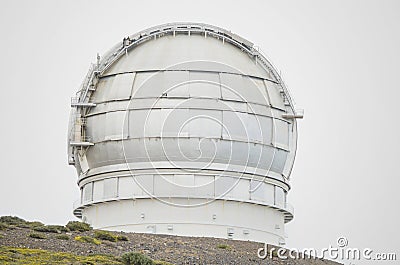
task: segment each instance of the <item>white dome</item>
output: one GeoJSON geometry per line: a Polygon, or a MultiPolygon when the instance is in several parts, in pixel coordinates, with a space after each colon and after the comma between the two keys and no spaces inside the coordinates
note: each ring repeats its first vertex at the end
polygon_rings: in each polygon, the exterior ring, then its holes
{"type": "Polygon", "coordinates": [[[181,23],[159,26],[131,36],[115,47],[91,70],[73,107],[69,154],[71,163],[77,167],[82,197],[75,209],[75,214],[98,228],[183,235],[224,237],[278,243],[283,243],[283,224],[294,217],[286,201],[286,195],[289,189],[288,181],[295,157],[297,136],[294,110],[288,93],[272,66],[262,55],[253,49],[251,43],[225,30],[202,24],[181,23]],[[251,220],[237,212],[239,206],[242,213],[252,214],[257,220],[251,220]]]}

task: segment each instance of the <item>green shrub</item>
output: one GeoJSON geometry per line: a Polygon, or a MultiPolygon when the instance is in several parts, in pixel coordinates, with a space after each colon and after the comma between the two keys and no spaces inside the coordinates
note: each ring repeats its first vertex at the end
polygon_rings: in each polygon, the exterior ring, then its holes
{"type": "Polygon", "coordinates": [[[101,265],[121,265],[122,263],[118,261],[116,257],[109,255],[105,255],[97,254],[81,256],[70,253],[60,252],[56,252],[45,250],[36,249],[18,248],[0,246],[0,264],[13,264],[17,265],[28,264],[72,264],[76,265],[81,264],[92,265],[96,264],[101,265]]]}
{"type": "Polygon", "coordinates": [[[232,247],[226,244],[220,244],[216,246],[218,247],[216,248],[223,249],[230,250],[231,248],[232,247]]]}
{"type": "Polygon", "coordinates": [[[104,240],[112,242],[123,241],[129,241],[128,237],[127,237],[123,235],[117,235],[112,233],[108,231],[99,230],[95,230],[97,231],[94,231],[94,237],[97,239],[104,240]]]}
{"type": "Polygon", "coordinates": [[[58,230],[58,233],[69,232],[70,230],[66,227],[62,225],[47,225],[48,228],[58,230]]]}
{"type": "Polygon", "coordinates": [[[144,255],[144,254],[136,252],[131,252],[123,254],[121,258],[123,262],[123,264],[128,265],[154,265],[154,264],[153,260],[144,255]]]}
{"type": "Polygon", "coordinates": [[[97,239],[87,236],[76,236],[74,239],[74,240],[85,243],[91,243],[96,245],[100,245],[101,243],[101,241],[97,239]]]}
{"type": "Polygon", "coordinates": [[[51,228],[47,226],[37,226],[39,227],[34,227],[33,230],[38,232],[53,233],[58,233],[58,230],[54,228],[51,228]]]}
{"type": "Polygon", "coordinates": [[[33,230],[40,232],[53,233],[58,233],[67,232],[70,230],[66,228],[66,227],[58,225],[46,225],[41,226],[33,227],[33,230]]]}
{"type": "Polygon", "coordinates": [[[39,239],[44,239],[48,238],[43,234],[39,233],[30,233],[28,236],[32,238],[39,239]]]}
{"type": "Polygon", "coordinates": [[[94,237],[98,239],[105,240],[113,242],[116,242],[118,237],[110,232],[106,231],[96,230],[94,233],[94,237]]]}
{"type": "Polygon", "coordinates": [[[89,224],[77,221],[71,221],[67,223],[66,228],[67,228],[71,231],[77,231],[81,232],[90,231],[92,229],[90,225],[89,224]]]}
{"type": "Polygon", "coordinates": [[[129,241],[128,237],[123,235],[117,235],[117,241],[129,241]]]}
{"type": "Polygon", "coordinates": [[[34,222],[25,221],[27,222],[16,224],[15,226],[22,228],[32,229],[37,227],[44,226],[44,224],[38,221],[32,221],[34,222]]]}
{"type": "Polygon", "coordinates": [[[44,226],[44,224],[38,221],[33,221],[31,222],[26,222],[25,225],[29,227],[27,228],[32,228],[44,226]]]}
{"type": "Polygon", "coordinates": [[[57,235],[56,238],[62,240],[68,240],[71,238],[67,235],[63,234],[59,235],[57,235]]]}
{"type": "Polygon", "coordinates": [[[0,230],[4,230],[10,227],[9,226],[9,225],[5,223],[0,223],[0,230]]]}
{"type": "Polygon", "coordinates": [[[16,225],[25,223],[27,222],[23,219],[15,216],[1,216],[0,219],[0,223],[4,223],[10,225],[16,225]]]}

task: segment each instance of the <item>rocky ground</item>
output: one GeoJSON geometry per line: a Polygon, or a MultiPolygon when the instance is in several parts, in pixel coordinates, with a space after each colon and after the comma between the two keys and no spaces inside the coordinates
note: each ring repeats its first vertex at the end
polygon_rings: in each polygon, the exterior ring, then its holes
{"type": "Polygon", "coordinates": [[[81,255],[106,254],[118,257],[127,252],[140,252],[155,260],[160,260],[175,264],[241,264],[245,265],[256,264],[266,264],[275,265],[282,264],[305,265],[332,265],[340,263],[329,261],[316,259],[282,260],[277,257],[269,258],[263,260],[257,257],[257,249],[264,247],[261,243],[228,240],[226,239],[204,238],[182,237],[166,235],[159,235],[132,233],[113,232],[114,235],[126,236],[129,241],[123,241],[111,242],[107,240],[101,240],[100,244],[87,243],[74,240],[78,236],[84,236],[95,237],[93,230],[89,231],[81,232],[76,231],[52,233],[40,232],[47,238],[41,239],[33,238],[28,235],[38,232],[29,227],[26,228],[10,225],[0,230],[0,247],[5,246],[19,248],[39,249],[48,250],[56,252],[66,252],[81,255]],[[59,235],[64,235],[62,240],[59,235]]]}

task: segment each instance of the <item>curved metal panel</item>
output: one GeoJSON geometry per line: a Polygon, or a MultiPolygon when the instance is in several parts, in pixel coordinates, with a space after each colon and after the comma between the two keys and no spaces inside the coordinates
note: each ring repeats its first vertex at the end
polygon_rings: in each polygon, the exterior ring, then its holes
{"type": "MultiPolygon", "coordinates": [[[[74,211],[89,220],[93,219],[95,206],[112,213],[117,210],[108,203],[113,200],[143,200],[159,199],[166,204],[183,203],[195,216],[195,220],[216,230],[237,216],[232,204],[228,210],[214,208],[223,212],[213,213],[207,218],[200,213],[207,212],[209,200],[216,200],[218,205],[222,200],[241,202],[240,211],[247,212],[254,208],[260,217],[264,218],[263,209],[267,209],[274,222],[265,227],[265,219],[248,221],[238,218],[237,224],[253,232],[272,233],[276,227],[293,218],[292,211],[287,208],[285,191],[289,190],[288,179],[293,165],[296,149],[296,121],[290,118],[294,115],[293,103],[287,90],[276,71],[260,52],[248,41],[228,31],[204,24],[179,23],[156,27],[131,36],[115,47],[101,60],[89,70],[76,101],[72,102],[77,111],[73,112],[70,140],[77,140],[74,147],[69,149],[70,163],[74,164],[81,175],[79,180],[84,204],[74,211]],[[203,211],[191,210],[196,200],[205,204],[203,211]],[[222,214],[224,221],[217,225],[218,214],[222,214]]],[[[178,221],[179,229],[187,229],[182,222],[168,215],[181,213],[179,207],[166,214],[167,207],[156,206],[158,212],[148,221],[153,232],[164,229],[156,227],[158,222],[178,221]]],[[[125,217],[102,216],[102,220],[95,220],[99,226],[111,224],[125,228],[129,225],[117,223],[125,217]]],[[[136,224],[147,217],[128,213],[129,219],[136,224]]],[[[224,227],[231,238],[236,228],[224,227]]],[[[253,240],[258,237],[253,235],[242,238],[253,240]]],[[[120,201],[118,205],[125,205],[123,209],[131,209],[120,201]]]]}

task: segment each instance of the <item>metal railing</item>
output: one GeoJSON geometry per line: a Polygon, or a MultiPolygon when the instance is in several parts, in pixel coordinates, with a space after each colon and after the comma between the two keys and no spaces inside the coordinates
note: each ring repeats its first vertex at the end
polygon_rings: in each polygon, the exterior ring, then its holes
{"type": "Polygon", "coordinates": [[[295,106],[289,90],[283,81],[277,69],[260,49],[256,47],[249,41],[231,32],[221,28],[201,23],[170,23],[151,28],[137,33],[126,38],[121,42],[114,46],[103,58],[98,64],[92,64],[81,86],[79,97],[80,102],[86,102],[90,86],[96,76],[100,76],[117,60],[130,49],[144,42],[152,39],[155,37],[169,33],[175,34],[176,32],[197,33],[203,33],[207,35],[219,38],[236,46],[242,50],[255,57],[260,61],[267,71],[271,73],[276,80],[276,82],[280,84],[288,100],[293,112],[295,112],[295,106]]]}
{"type": "Polygon", "coordinates": [[[92,142],[92,137],[90,136],[88,136],[84,135],[86,136],[81,136],[80,139],[81,142],[92,142]]]}
{"type": "Polygon", "coordinates": [[[87,125],[87,119],[84,117],[80,117],[76,119],[76,124],[79,125],[83,126],[87,125]]]}
{"type": "Polygon", "coordinates": [[[296,109],[295,103],[293,99],[292,98],[291,93],[289,89],[284,82],[282,78],[280,72],[279,74],[278,69],[272,62],[259,47],[253,49],[258,53],[257,55],[259,58],[271,72],[277,81],[281,86],[284,92],[286,98],[291,107],[293,112],[295,113],[296,109]]]}
{"type": "Polygon", "coordinates": [[[77,93],[77,97],[79,100],[79,98],[83,100],[84,103],[84,98],[82,98],[83,92],[85,92],[90,85],[93,80],[94,72],[95,74],[97,67],[98,69],[98,65],[96,64],[91,63],[88,71],[84,79],[81,84],[80,88],[77,93]]]}
{"type": "Polygon", "coordinates": [[[79,97],[71,97],[71,105],[73,105],[79,103],[79,97]]]}

